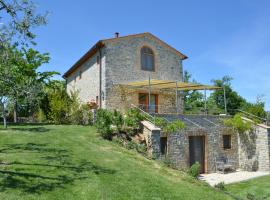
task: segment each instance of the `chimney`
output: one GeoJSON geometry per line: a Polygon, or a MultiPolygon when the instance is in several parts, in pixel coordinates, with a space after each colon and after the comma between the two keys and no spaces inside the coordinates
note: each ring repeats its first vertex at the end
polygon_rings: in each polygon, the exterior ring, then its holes
{"type": "Polygon", "coordinates": [[[115,38],[118,38],[119,36],[119,32],[115,32],[115,38]]]}

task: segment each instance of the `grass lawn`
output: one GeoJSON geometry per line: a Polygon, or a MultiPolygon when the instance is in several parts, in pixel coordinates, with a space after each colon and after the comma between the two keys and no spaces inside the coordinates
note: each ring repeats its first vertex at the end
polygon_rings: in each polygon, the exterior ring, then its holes
{"type": "Polygon", "coordinates": [[[262,177],[261,177],[238,183],[232,184],[226,186],[227,191],[240,197],[244,199],[246,199],[248,193],[255,196],[257,200],[258,199],[270,199],[270,176],[264,176],[262,177]]]}
{"type": "Polygon", "coordinates": [[[95,199],[113,199],[118,200],[125,199],[156,199],[229,199],[231,198],[210,187],[185,175],[178,171],[173,170],[161,165],[154,161],[147,160],[142,156],[134,152],[125,149],[113,143],[100,138],[93,127],[54,125],[22,125],[18,126],[11,126],[6,130],[0,129],[0,199],[6,200],[35,199],[62,199],[66,200],[95,199]]]}

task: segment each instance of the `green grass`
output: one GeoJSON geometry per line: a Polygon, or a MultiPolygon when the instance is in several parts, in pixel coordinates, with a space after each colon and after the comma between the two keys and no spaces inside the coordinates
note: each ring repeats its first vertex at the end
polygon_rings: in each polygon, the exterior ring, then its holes
{"type": "Polygon", "coordinates": [[[235,195],[244,199],[246,199],[248,194],[254,195],[256,198],[257,199],[270,199],[270,176],[265,176],[261,177],[238,183],[232,184],[225,186],[228,192],[229,192],[235,195]]]}
{"type": "Polygon", "coordinates": [[[113,199],[118,200],[125,199],[156,199],[230,199],[229,197],[205,184],[195,180],[178,171],[170,169],[154,161],[148,160],[137,153],[125,149],[113,143],[100,138],[93,127],[55,125],[22,125],[20,126],[11,126],[6,130],[0,128],[0,159],[2,163],[0,165],[0,199],[11,200],[28,199],[51,199],[75,200],[86,199],[113,199]]]}

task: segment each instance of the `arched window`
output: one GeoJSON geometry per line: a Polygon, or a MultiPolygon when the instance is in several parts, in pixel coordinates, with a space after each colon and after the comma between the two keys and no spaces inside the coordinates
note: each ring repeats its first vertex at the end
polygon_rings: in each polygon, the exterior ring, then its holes
{"type": "Polygon", "coordinates": [[[148,47],[144,47],[142,48],[141,49],[141,68],[142,70],[151,71],[155,71],[154,55],[153,50],[148,47]]]}

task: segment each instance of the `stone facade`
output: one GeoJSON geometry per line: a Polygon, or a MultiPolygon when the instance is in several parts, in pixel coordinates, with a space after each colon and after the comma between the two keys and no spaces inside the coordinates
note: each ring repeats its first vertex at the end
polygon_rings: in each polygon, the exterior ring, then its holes
{"type": "MultiPolygon", "coordinates": [[[[101,82],[102,86],[102,108],[125,110],[132,103],[136,105],[138,104],[138,93],[146,93],[148,91],[127,89],[119,86],[119,84],[135,81],[148,80],[149,76],[153,79],[165,80],[182,81],[183,79],[183,73],[182,64],[183,56],[174,49],[151,34],[147,33],[143,34],[140,34],[129,37],[122,37],[106,40],[103,41],[104,45],[101,49],[102,53],[101,82]],[[141,69],[140,50],[146,46],[152,49],[154,53],[155,67],[155,71],[146,71],[141,69]]],[[[67,85],[67,91],[75,90],[79,90],[79,97],[82,102],[88,102],[91,100],[96,100],[97,96],[99,96],[99,89],[100,79],[99,81],[100,66],[97,62],[97,57],[99,56],[99,52],[97,52],[81,64],[79,67],[66,77],[67,85]],[[78,78],[80,73],[82,74],[82,79],[78,78]]],[[[153,93],[158,94],[158,104],[167,105],[159,109],[167,113],[176,110],[171,108],[175,106],[175,96],[174,91],[168,92],[152,91],[153,93]]],[[[183,104],[181,99],[179,96],[179,106],[181,110],[183,104]]]]}
{"type": "Polygon", "coordinates": [[[239,134],[239,158],[240,168],[249,171],[269,171],[269,167],[270,163],[269,160],[269,144],[268,142],[269,138],[268,133],[269,135],[269,127],[267,127],[263,125],[253,125],[253,127],[251,131],[241,134],[239,134]]]}
{"type": "MultiPolygon", "coordinates": [[[[90,58],[86,61],[75,71],[66,78],[66,87],[69,94],[72,91],[78,91],[79,97],[82,103],[86,103],[90,101],[96,101],[96,97],[99,96],[99,76],[100,66],[97,61],[99,58],[99,52],[97,52],[90,58]],[[80,75],[81,73],[81,77],[80,79],[80,75]]],[[[101,87],[104,94],[105,88],[105,72],[106,71],[102,70],[102,82],[101,80],[102,85],[101,87]]],[[[102,66],[105,66],[106,58],[105,53],[104,55],[104,50],[105,49],[101,50],[102,58],[101,57],[102,66]]],[[[103,97],[102,102],[103,106],[105,106],[105,100],[103,97]]]]}
{"type": "MultiPolygon", "coordinates": [[[[162,132],[154,135],[146,131],[144,131],[145,136],[149,144],[147,149],[156,149],[151,151],[151,156],[155,151],[155,155],[161,155],[161,146],[159,137],[167,137],[167,148],[166,157],[174,168],[185,170],[190,167],[190,160],[189,137],[194,136],[204,136],[204,167],[206,173],[211,173],[216,171],[215,163],[217,158],[224,157],[234,161],[236,170],[238,168],[249,171],[269,171],[270,167],[270,161],[269,163],[270,155],[269,153],[270,147],[269,143],[270,139],[270,127],[260,124],[257,125],[253,124],[252,130],[248,132],[240,134],[229,128],[220,125],[216,126],[207,126],[202,124],[206,116],[193,116],[188,119],[195,121],[203,127],[197,127],[194,125],[189,125],[184,129],[176,133],[170,133],[166,135],[162,132]],[[223,144],[223,135],[231,135],[231,148],[227,149],[224,149],[223,144]]],[[[212,119],[212,123],[214,120],[217,124],[217,121],[212,119]]],[[[184,118],[188,118],[186,115],[184,118]]],[[[208,120],[212,118],[208,118],[208,120]]]]}
{"type": "MultiPolygon", "coordinates": [[[[127,90],[123,93],[124,90],[119,91],[119,88],[115,88],[115,85],[135,81],[148,80],[149,76],[153,79],[183,81],[182,59],[173,51],[169,48],[149,35],[145,35],[141,37],[133,37],[120,39],[113,42],[108,42],[106,45],[106,95],[107,98],[106,107],[110,109],[111,108],[126,107],[130,107],[130,102],[138,106],[138,93],[147,93],[147,91],[139,90],[136,91],[132,90],[127,90]],[[155,63],[155,71],[152,72],[141,70],[140,53],[141,48],[145,46],[149,47],[154,51],[155,63]]],[[[159,104],[168,106],[160,108],[160,112],[173,112],[172,107],[175,107],[175,94],[171,92],[152,91],[153,94],[159,94],[159,104]]],[[[179,106],[181,109],[182,105],[181,98],[179,98],[179,106]]]]}
{"type": "Polygon", "coordinates": [[[226,157],[234,161],[236,166],[234,167],[238,167],[238,147],[237,138],[236,134],[233,134],[231,130],[226,128],[217,127],[217,128],[204,129],[202,128],[185,129],[178,133],[172,133],[168,135],[168,150],[167,155],[170,161],[174,167],[180,169],[184,170],[190,167],[189,141],[190,136],[205,136],[205,161],[204,166],[206,174],[207,173],[215,172],[216,168],[215,167],[215,162],[216,158],[221,157],[226,157]],[[231,149],[223,149],[223,141],[222,136],[230,133],[231,137],[232,144],[231,145],[231,149]]]}
{"type": "Polygon", "coordinates": [[[160,156],[160,135],[161,129],[156,127],[151,123],[147,121],[142,121],[142,130],[146,143],[148,151],[148,156],[154,158],[159,158],[160,156]]]}

